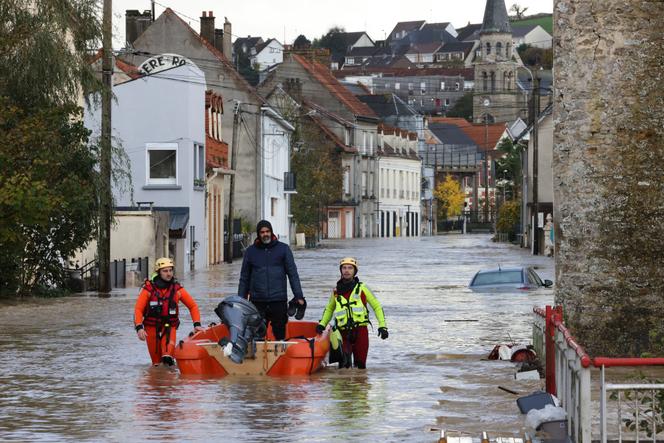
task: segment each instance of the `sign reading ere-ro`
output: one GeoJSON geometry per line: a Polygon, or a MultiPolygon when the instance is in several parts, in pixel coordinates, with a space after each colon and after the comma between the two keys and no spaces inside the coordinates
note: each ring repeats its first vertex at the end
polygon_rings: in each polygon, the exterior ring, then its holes
{"type": "Polygon", "coordinates": [[[145,61],[140,67],[141,74],[149,75],[169,69],[184,65],[188,62],[187,58],[174,54],[164,54],[155,56],[145,61]]]}

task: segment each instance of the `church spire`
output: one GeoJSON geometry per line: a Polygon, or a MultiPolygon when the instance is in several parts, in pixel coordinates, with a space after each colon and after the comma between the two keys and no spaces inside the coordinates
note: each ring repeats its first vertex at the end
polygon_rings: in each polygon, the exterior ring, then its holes
{"type": "Polygon", "coordinates": [[[483,24],[479,35],[491,33],[511,33],[512,32],[504,0],[487,0],[486,5],[483,24]]]}

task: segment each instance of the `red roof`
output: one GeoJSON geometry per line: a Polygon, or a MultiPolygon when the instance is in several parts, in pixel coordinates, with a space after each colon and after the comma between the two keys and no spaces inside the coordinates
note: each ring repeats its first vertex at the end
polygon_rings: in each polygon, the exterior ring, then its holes
{"type": "Polygon", "coordinates": [[[319,63],[310,61],[297,54],[291,54],[291,57],[302,66],[311,75],[349,109],[354,115],[359,116],[372,117],[377,118],[377,115],[365,104],[358,99],[332,75],[331,71],[326,67],[319,63]]]}
{"type": "MultiPolygon", "coordinates": [[[[116,57],[115,58],[115,65],[118,69],[124,73],[132,79],[136,79],[142,76],[139,71],[137,67],[126,62],[116,57]]],[[[99,49],[95,55],[90,62],[91,64],[96,62],[102,57],[103,53],[103,49],[99,49]]]]}
{"type": "Polygon", "coordinates": [[[506,123],[496,123],[487,125],[483,124],[473,124],[462,118],[429,117],[429,123],[442,123],[454,125],[458,127],[469,137],[473,140],[478,147],[480,151],[494,150],[506,128],[506,123]]]}

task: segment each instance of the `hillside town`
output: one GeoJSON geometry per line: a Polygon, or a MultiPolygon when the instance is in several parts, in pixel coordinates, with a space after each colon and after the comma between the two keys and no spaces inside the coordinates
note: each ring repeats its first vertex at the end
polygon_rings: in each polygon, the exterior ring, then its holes
{"type": "MultiPolygon", "coordinates": [[[[540,23],[550,28],[551,15],[514,20],[497,1],[489,3],[482,22],[456,29],[450,22],[397,22],[385,40],[374,40],[366,33],[332,29],[313,45],[304,35],[287,45],[266,36],[237,37],[229,17],[220,22],[213,11],[202,11],[198,30],[169,7],[156,18],[151,11],[126,10],[126,46],[113,56],[113,135],[129,158],[132,192],[114,187],[116,225],[111,236],[111,258],[118,261],[147,257],[149,262],[166,253],[174,258],[178,272],[200,269],[239,257],[250,226],[263,219],[270,221],[278,238],[291,245],[316,245],[321,239],[384,238],[430,236],[466,225],[468,231],[495,233],[501,206],[511,202],[511,218],[500,226],[502,240],[515,242],[537,254],[553,254],[552,248],[545,249],[544,220],[552,214],[551,152],[552,146],[550,61],[521,59],[532,48],[551,53],[552,37],[540,23]],[[457,186],[462,204],[451,205],[436,198],[436,190],[449,176],[457,186]],[[141,243],[125,241],[139,225],[150,232],[141,243]],[[232,248],[229,243],[229,204],[233,200],[232,248]],[[166,126],[158,124],[165,120],[179,123],[166,126]],[[320,175],[314,171],[325,163],[320,175]]],[[[90,107],[85,116],[86,126],[98,134],[101,110],[90,107]]],[[[79,266],[94,260],[95,244],[75,257],[79,266]]],[[[92,60],[101,71],[101,52],[92,60]]]]}

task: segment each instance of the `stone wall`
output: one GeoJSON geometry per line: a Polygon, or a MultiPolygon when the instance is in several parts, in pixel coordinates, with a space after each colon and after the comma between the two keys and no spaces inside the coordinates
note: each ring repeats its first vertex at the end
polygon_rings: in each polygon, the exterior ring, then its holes
{"type": "Polygon", "coordinates": [[[563,304],[567,321],[579,341],[594,355],[626,355],[637,356],[650,352],[661,354],[664,349],[664,249],[661,242],[664,229],[664,60],[664,1],[586,0],[556,0],[554,6],[555,127],[553,168],[556,223],[556,273],[557,280],[556,301],[563,304]]]}

